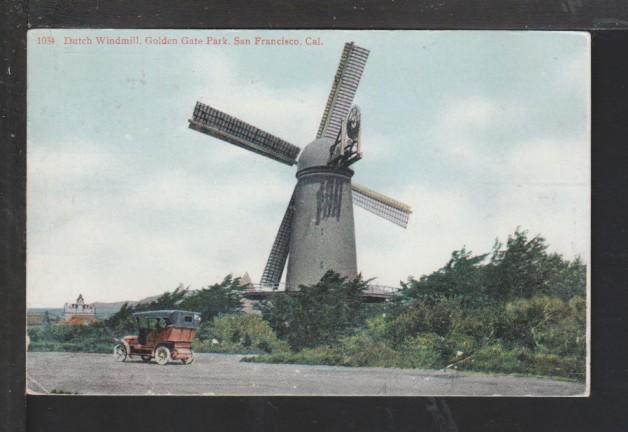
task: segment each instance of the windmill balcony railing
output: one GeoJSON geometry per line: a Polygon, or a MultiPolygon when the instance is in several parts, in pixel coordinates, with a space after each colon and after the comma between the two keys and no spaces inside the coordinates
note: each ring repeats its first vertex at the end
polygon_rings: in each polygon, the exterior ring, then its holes
{"type": "Polygon", "coordinates": [[[247,291],[260,291],[264,292],[281,291],[285,291],[286,289],[285,283],[274,284],[260,283],[251,283],[246,286],[247,291]]]}
{"type": "Polygon", "coordinates": [[[378,284],[369,284],[365,292],[366,295],[380,295],[384,296],[391,297],[397,294],[400,289],[399,287],[396,287],[378,284]]]}
{"type": "MultiPolygon", "coordinates": [[[[389,298],[396,295],[401,288],[378,284],[369,284],[364,292],[364,296],[375,297],[389,298]]],[[[281,292],[286,291],[286,287],[285,283],[273,284],[253,283],[247,285],[245,288],[245,292],[249,294],[253,294],[257,293],[261,294],[266,293],[281,292]]]]}

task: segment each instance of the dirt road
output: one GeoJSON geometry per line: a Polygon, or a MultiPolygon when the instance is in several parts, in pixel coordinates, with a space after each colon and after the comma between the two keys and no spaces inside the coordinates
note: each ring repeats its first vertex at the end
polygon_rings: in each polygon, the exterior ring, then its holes
{"type": "Polygon", "coordinates": [[[451,371],[408,369],[361,368],[321,366],[260,364],[239,362],[241,355],[197,354],[195,362],[190,365],[183,365],[178,362],[163,367],[153,363],[145,364],[138,360],[115,362],[112,355],[77,353],[46,353],[34,352],[27,355],[27,380],[30,391],[41,393],[56,391],[75,392],[82,394],[131,394],[144,395],[151,394],[170,395],[175,394],[198,395],[425,395],[439,396],[460,395],[475,395],[480,396],[503,395],[517,396],[536,395],[540,396],[579,395],[585,391],[584,384],[525,377],[499,376],[451,371]]]}

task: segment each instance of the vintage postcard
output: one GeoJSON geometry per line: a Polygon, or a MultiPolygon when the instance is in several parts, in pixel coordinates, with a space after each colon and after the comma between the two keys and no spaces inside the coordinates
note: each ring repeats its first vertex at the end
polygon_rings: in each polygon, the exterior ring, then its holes
{"type": "Polygon", "coordinates": [[[126,395],[585,396],[589,395],[590,234],[590,36],[583,32],[154,30],[37,29],[28,32],[27,265],[27,384],[31,394],[126,395]]]}

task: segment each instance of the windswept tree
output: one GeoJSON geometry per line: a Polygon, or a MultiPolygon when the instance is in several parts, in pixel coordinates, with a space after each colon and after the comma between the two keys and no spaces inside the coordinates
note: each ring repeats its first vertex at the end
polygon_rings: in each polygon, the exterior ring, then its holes
{"type": "Polygon", "coordinates": [[[395,301],[404,305],[417,300],[430,303],[444,299],[458,299],[464,304],[476,303],[484,299],[485,269],[482,264],[488,255],[475,255],[463,248],[452,253],[451,257],[444,267],[428,275],[423,276],[418,280],[411,277],[406,283],[401,283],[402,289],[400,294],[395,301]]]}
{"type": "Polygon", "coordinates": [[[396,300],[397,305],[406,305],[414,301],[433,302],[442,299],[457,300],[463,305],[480,305],[490,303],[500,303],[514,299],[545,295],[554,296],[565,300],[577,295],[584,295],[586,284],[586,267],[579,257],[571,261],[563,258],[560,254],[547,252],[548,246],[545,239],[539,235],[530,238],[527,232],[518,229],[507,239],[506,244],[496,241],[490,254],[474,255],[464,248],[453,252],[449,261],[440,269],[417,280],[413,278],[402,284],[401,294],[396,300]]]}
{"type": "Polygon", "coordinates": [[[321,345],[331,345],[341,336],[350,334],[364,324],[366,314],[363,305],[363,293],[367,286],[368,281],[363,281],[360,275],[351,281],[329,270],[316,285],[301,286],[299,291],[288,294],[278,293],[273,295],[270,300],[263,302],[261,308],[264,318],[268,321],[279,337],[285,339],[294,350],[321,345]]]}
{"type": "Polygon", "coordinates": [[[241,298],[241,293],[245,288],[240,283],[240,278],[235,278],[230,274],[225,277],[222,282],[214,284],[196,291],[187,296],[181,303],[181,308],[201,313],[202,321],[207,322],[220,315],[236,313],[240,312],[242,307],[241,298]]]}
{"type": "Polygon", "coordinates": [[[509,300],[519,298],[528,298],[538,295],[548,295],[568,299],[575,295],[584,295],[586,283],[586,267],[578,257],[572,261],[567,260],[557,253],[547,253],[548,246],[545,239],[539,235],[530,238],[527,232],[517,229],[507,240],[505,245],[497,241],[493,249],[491,259],[485,268],[486,272],[484,290],[490,298],[498,300],[509,300]]]}
{"type": "Polygon", "coordinates": [[[134,310],[133,306],[129,306],[129,302],[125,302],[119,310],[115,313],[105,320],[105,325],[110,329],[116,334],[126,333],[134,329],[135,323],[132,317],[132,314],[134,310]]]}
{"type": "Polygon", "coordinates": [[[201,313],[203,321],[208,322],[218,315],[236,313],[241,310],[241,298],[240,293],[243,289],[238,278],[234,278],[229,274],[221,282],[196,291],[190,290],[182,284],[172,291],[166,292],[149,302],[144,302],[131,306],[127,303],[123,304],[120,310],[106,320],[106,326],[118,332],[126,332],[131,331],[136,327],[132,316],[133,312],[156,310],[183,309],[201,313]]]}
{"type": "Polygon", "coordinates": [[[112,330],[116,334],[133,332],[136,327],[136,323],[132,315],[135,312],[154,310],[160,310],[175,309],[179,308],[184,299],[189,293],[188,289],[183,284],[179,284],[179,286],[172,291],[165,292],[154,299],[150,301],[145,301],[131,306],[129,302],[125,302],[119,310],[108,318],[105,322],[106,327],[112,330]]]}

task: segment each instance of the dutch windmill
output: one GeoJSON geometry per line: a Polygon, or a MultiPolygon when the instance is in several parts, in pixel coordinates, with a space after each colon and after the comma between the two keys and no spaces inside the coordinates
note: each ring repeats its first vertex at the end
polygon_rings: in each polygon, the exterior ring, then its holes
{"type": "Polygon", "coordinates": [[[302,284],[315,284],[329,269],[352,279],[357,273],[353,203],[402,227],[406,227],[411,211],[409,206],[350,181],[354,171],[348,167],[362,158],[360,135],[360,111],[352,102],[368,57],[369,51],[350,42],[345,45],[315,140],[306,145],[303,149],[203,103],[197,102],[189,124],[190,128],[291,166],[297,164],[297,182],[273,244],[261,280],[262,285],[275,287],[279,284],[287,260],[286,290],[297,289],[302,284]]]}

